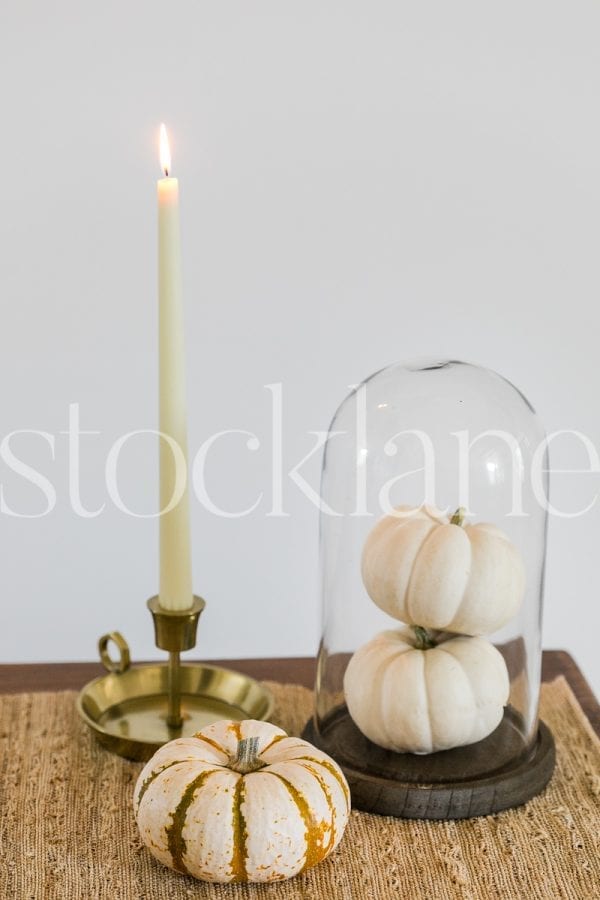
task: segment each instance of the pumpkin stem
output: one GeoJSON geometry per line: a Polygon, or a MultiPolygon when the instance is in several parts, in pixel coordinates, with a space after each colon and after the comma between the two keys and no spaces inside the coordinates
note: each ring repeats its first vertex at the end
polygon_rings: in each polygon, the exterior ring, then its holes
{"type": "Polygon", "coordinates": [[[262,768],[266,765],[263,761],[259,760],[257,752],[258,748],[259,740],[258,736],[241,739],[238,743],[237,750],[237,754],[230,764],[230,768],[235,771],[244,774],[255,771],[262,768]]]}
{"type": "Polygon", "coordinates": [[[411,625],[412,628],[415,634],[415,648],[421,650],[433,649],[437,644],[426,628],[416,625],[411,625]]]}
{"type": "Polygon", "coordinates": [[[459,507],[455,512],[451,518],[449,523],[455,525],[462,526],[466,515],[466,509],[463,507],[459,507]]]}

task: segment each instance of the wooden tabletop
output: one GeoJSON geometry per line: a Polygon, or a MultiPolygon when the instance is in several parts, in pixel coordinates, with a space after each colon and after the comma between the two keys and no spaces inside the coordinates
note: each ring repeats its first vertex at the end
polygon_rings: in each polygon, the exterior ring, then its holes
{"type": "MultiPolygon", "coordinates": [[[[99,663],[41,663],[37,664],[18,664],[0,665],[0,693],[11,693],[79,689],[88,681],[105,672],[99,663]]],[[[312,688],[314,683],[315,660],[312,656],[292,658],[274,658],[231,660],[210,660],[211,664],[225,666],[242,672],[260,680],[264,679],[299,684],[312,688]]],[[[548,650],[543,652],[542,681],[550,681],[560,675],[565,677],[594,729],[600,736],[600,707],[589,685],[573,659],[565,650],[548,650]]]]}

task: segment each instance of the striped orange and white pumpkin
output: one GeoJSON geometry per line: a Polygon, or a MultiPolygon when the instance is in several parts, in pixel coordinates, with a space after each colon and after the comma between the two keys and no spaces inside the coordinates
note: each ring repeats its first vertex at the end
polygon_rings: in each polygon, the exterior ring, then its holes
{"type": "Polygon", "coordinates": [[[161,747],[141,772],[134,791],[134,811],[143,842],[162,864],[208,882],[265,882],[286,879],[320,862],[338,845],[347,823],[350,809],[350,791],[340,768],[331,758],[302,739],[287,736],[283,730],[266,722],[247,720],[242,722],[222,721],[210,725],[192,737],[177,739],[161,747]]]}

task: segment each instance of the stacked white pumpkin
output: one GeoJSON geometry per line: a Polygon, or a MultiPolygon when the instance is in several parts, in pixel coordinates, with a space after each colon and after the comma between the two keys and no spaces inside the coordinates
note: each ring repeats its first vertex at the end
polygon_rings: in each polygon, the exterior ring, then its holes
{"type": "Polygon", "coordinates": [[[367,538],[362,555],[362,579],[372,602],[404,625],[381,633],[354,652],[345,673],[344,690],[349,713],[360,731],[375,744],[392,751],[424,754],[478,742],[493,732],[502,719],[510,688],[507,666],[500,652],[484,637],[505,625],[516,613],[524,595],[525,571],[520,553],[505,533],[490,523],[465,524],[462,508],[449,518],[436,509],[400,507],[377,523],[367,538]]]}

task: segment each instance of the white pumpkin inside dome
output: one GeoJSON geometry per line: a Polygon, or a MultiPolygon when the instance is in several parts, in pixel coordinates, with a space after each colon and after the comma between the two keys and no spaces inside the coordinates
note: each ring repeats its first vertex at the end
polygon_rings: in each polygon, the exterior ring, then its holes
{"type": "Polygon", "coordinates": [[[480,635],[494,632],[508,622],[515,614],[523,598],[525,586],[525,569],[519,551],[503,531],[489,523],[465,524],[463,511],[459,510],[450,518],[434,508],[400,506],[377,523],[368,536],[363,550],[361,567],[364,585],[372,601],[390,615],[404,623],[469,635],[480,635]]]}
{"type": "Polygon", "coordinates": [[[510,684],[505,662],[499,651],[483,638],[428,633],[424,629],[405,626],[396,630],[384,631],[357,650],[351,658],[344,676],[344,692],[349,713],[359,730],[375,744],[392,751],[425,754],[477,742],[488,736],[500,723],[509,694],[510,684]]]}

